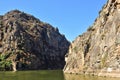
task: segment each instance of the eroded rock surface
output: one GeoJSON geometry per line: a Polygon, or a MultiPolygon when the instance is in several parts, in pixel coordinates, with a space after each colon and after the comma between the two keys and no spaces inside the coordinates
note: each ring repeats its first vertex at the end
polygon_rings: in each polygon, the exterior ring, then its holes
{"type": "Polygon", "coordinates": [[[107,4],[103,6],[102,10],[99,12],[99,16],[95,21],[93,25],[83,34],[77,37],[72,43],[69,49],[69,51],[67,55],[66,56],[66,65],[64,68],[64,72],[69,73],[83,73],[87,74],[89,73],[93,73],[97,75],[103,75],[100,73],[116,73],[120,72],[120,0],[108,0],[107,4]]]}
{"type": "Polygon", "coordinates": [[[61,69],[63,68],[65,64],[64,57],[68,49],[70,43],[67,41],[64,35],[60,34],[58,28],[55,28],[50,25],[51,24],[44,23],[33,16],[17,10],[12,10],[14,11],[11,11],[2,16],[0,16],[0,66],[1,64],[0,69],[3,70],[20,70],[39,69],[61,69]],[[7,64],[4,64],[5,63],[7,64]]]}

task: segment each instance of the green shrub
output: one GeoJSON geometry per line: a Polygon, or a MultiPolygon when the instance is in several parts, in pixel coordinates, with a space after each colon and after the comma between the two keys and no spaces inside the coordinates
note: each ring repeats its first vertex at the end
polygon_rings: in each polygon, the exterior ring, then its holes
{"type": "Polygon", "coordinates": [[[8,55],[0,55],[0,70],[11,70],[12,65],[12,61],[11,60],[7,60],[6,57],[8,55]]]}

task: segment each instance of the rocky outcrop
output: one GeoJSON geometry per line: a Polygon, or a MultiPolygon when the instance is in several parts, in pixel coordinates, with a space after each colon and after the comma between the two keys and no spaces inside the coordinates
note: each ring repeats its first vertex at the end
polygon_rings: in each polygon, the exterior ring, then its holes
{"type": "Polygon", "coordinates": [[[69,51],[67,55],[66,56],[66,64],[64,68],[64,72],[69,73],[83,73],[88,74],[90,73],[101,76],[108,76],[112,74],[106,74],[109,73],[120,73],[120,0],[108,0],[107,4],[105,5],[99,13],[99,17],[95,20],[94,24],[90,27],[89,28],[84,34],[78,36],[72,43],[69,49],[69,51]]]}
{"type": "Polygon", "coordinates": [[[64,67],[65,63],[64,57],[68,49],[70,43],[66,40],[65,36],[60,34],[58,28],[55,28],[50,25],[51,24],[44,23],[33,16],[17,10],[12,10],[14,11],[11,11],[2,16],[0,16],[0,70],[28,70],[33,69],[31,70],[38,69],[61,69],[64,67]]]}

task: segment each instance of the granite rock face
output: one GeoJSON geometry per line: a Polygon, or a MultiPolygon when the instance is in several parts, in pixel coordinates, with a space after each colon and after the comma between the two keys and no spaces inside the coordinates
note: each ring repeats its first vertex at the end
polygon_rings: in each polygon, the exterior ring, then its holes
{"type": "Polygon", "coordinates": [[[94,24],[90,27],[89,28],[84,34],[78,36],[72,43],[69,49],[69,51],[66,55],[66,64],[64,68],[64,72],[69,73],[83,73],[87,74],[90,73],[94,73],[97,75],[102,75],[102,73],[113,72],[120,72],[120,0],[108,0],[107,4],[103,6],[102,10],[99,13],[99,17],[95,20],[94,24]]]}
{"type": "Polygon", "coordinates": [[[65,63],[64,57],[68,49],[70,43],[66,39],[64,35],[60,34],[58,28],[55,28],[50,25],[51,24],[44,23],[33,16],[25,13],[18,10],[13,10],[9,12],[2,16],[0,16],[0,69],[3,70],[22,70],[47,69],[61,69],[64,67],[65,63]],[[7,64],[4,64],[5,63],[7,64]]]}

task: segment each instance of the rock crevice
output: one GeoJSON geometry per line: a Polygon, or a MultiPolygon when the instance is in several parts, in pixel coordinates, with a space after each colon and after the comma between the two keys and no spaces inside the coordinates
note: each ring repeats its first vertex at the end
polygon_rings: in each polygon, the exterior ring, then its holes
{"type": "Polygon", "coordinates": [[[79,36],[75,39],[71,45],[67,54],[66,61],[66,65],[64,69],[64,72],[69,73],[83,73],[87,74],[91,73],[96,75],[100,75],[103,76],[101,75],[110,71],[108,70],[112,70],[109,72],[114,73],[120,73],[120,53],[119,54],[120,48],[120,0],[108,0],[107,4],[103,6],[102,10],[99,12],[99,16],[98,17],[95,21],[93,25],[83,34],[79,36]]]}
{"type": "Polygon", "coordinates": [[[18,10],[15,10],[11,11],[2,16],[0,16],[0,57],[0,70],[26,70],[43,69],[61,69],[63,68],[65,64],[64,57],[68,49],[70,43],[66,39],[64,35],[60,34],[58,29],[51,26],[50,24],[46,23],[43,22],[33,16],[29,14],[27,14],[18,10]],[[7,62],[6,63],[6,64],[3,63],[7,62]],[[12,68],[13,66],[13,69],[12,68]]]}

